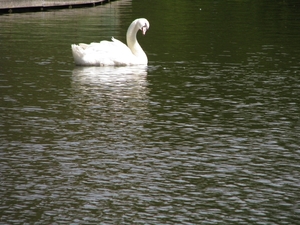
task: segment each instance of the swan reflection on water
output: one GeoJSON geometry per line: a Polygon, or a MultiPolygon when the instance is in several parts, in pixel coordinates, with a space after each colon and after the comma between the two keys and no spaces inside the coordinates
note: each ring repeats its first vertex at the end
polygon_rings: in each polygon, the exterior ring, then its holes
{"type": "Polygon", "coordinates": [[[144,83],[146,82],[147,70],[147,66],[128,66],[126,67],[76,67],[73,71],[73,79],[74,79],[83,84],[98,85],[108,84],[115,85],[119,84],[123,82],[127,82],[132,81],[144,83]]]}
{"type": "Polygon", "coordinates": [[[147,66],[131,66],[129,67],[75,67],[72,74],[72,86],[75,93],[82,95],[84,95],[80,97],[96,99],[97,98],[96,102],[101,101],[101,97],[105,96],[106,100],[108,98],[115,100],[120,98],[124,99],[125,98],[145,98],[147,94],[148,87],[147,86],[147,66]]]}
{"type": "Polygon", "coordinates": [[[146,67],[140,67],[133,66],[129,67],[77,67],[73,70],[72,83],[72,97],[71,102],[72,112],[77,115],[80,120],[85,120],[80,129],[93,137],[94,133],[97,140],[104,141],[106,146],[119,142],[124,137],[138,135],[138,130],[143,128],[143,121],[148,120],[149,116],[149,111],[148,107],[149,101],[149,90],[146,79],[147,75],[146,67]]]}

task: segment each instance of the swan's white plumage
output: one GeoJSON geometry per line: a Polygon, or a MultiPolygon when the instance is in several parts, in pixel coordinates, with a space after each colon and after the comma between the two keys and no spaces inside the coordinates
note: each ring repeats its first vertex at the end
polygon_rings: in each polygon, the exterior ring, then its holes
{"type": "Polygon", "coordinates": [[[112,37],[112,41],[102,41],[99,43],[92,42],[94,43],[86,44],[80,43],[79,45],[73,44],[71,46],[74,59],[76,65],[91,66],[116,66],[139,65],[147,65],[148,61],[147,57],[145,53],[139,44],[136,38],[137,31],[141,29],[144,35],[146,31],[150,27],[149,23],[145,18],[141,18],[133,21],[129,27],[127,31],[126,37],[128,46],[116,39],[112,37]]]}

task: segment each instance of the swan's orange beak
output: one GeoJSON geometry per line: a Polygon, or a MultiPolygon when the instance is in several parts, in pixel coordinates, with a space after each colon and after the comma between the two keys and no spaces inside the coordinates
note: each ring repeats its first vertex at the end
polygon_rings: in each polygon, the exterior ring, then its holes
{"type": "Polygon", "coordinates": [[[141,28],[143,35],[145,35],[146,34],[147,28],[148,27],[144,26],[141,28]]]}

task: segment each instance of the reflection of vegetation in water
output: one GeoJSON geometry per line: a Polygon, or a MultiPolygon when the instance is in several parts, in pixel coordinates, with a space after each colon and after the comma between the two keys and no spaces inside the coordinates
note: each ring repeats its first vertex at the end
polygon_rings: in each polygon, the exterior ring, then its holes
{"type": "Polygon", "coordinates": [[[129,3],[126,1],[114,1],[112,3],[96,7],[73,9],[68,9],[42,12],[2,15],[0,21],[0,27],[2,28],[1,37],[1,42],[6,44],[1,47],[2,56],[7,55],[0,63],[7,67],[15,66],[15,62],[26,61],[27,65],[31,63],[41,65],[47,65],[55,63],[64,64],[73,64],[73,61],[70,44],[83,42],[87,43],[100,41],[104,39],[109,39],[113,36],[120,37],[118,28],[120,23],[119,16],[119,8],[121,4],[129,3]]]}
{"type": "MultiPolygon", "coordinates": [[[[234,57],[234,61],[246,60],[248,50],[255,51],[260,51],[262,44],[281,45],[288,45],[294,33],[299,41],[299,27],[296,22],[292,23],[299,14],[299,9],[294,4],[286,2],[279,1],[269,5],[269,2],[256,0],[257,1],[195,1],[193,5],[186,1],[175,1],[167,0],[158,2],[154,0],[151,4],[143,5],[144,9],[144,16],[149,19],[152,26],[148,32],[149,38],[143,42],[151,44],[153,52],[161,52],[165,60],[179,60],[174,58],[177,52],[180,52],[180,60],[185,59],[200,59],[198,55],[207,54],[221,55],[234,57]],[[280,33],[275,40],[272,34],[280,33]],[[161,43],[165,44],[161,49],[161,43]],[[227,51],[231,48],[231,52],[227,51]]],[[[142,5],[133,2],[133,9],[142,5]]]]}

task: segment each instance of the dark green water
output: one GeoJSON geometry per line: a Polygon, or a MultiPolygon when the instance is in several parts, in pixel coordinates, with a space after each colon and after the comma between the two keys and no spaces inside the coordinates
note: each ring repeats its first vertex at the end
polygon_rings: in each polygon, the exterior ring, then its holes
{"type": "Polygon", "coordinates": [[[151,1],[141,0],[137,1],[117,1],[107,5],[91,8],[35,13],[13,14],[0,16],[0,182],[0,224],[297,224],[300,219],[300,119],[300,4],[296,1],[151,1]],[[95,67],[85,68],[74,66],[70,47],[72,43],[99,41],[113,36],[124,41],[127,28],[131,21],[139,17],[146,17],[151,24],[146,36],[138,35],[138,40],[148,55],[149,67],[99,68],[95,67]]]}

